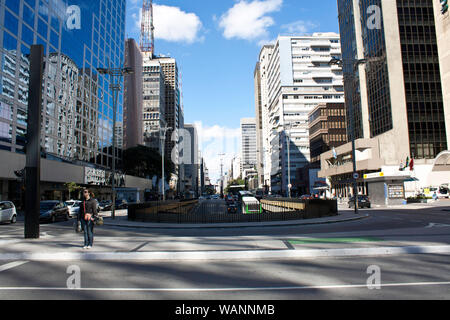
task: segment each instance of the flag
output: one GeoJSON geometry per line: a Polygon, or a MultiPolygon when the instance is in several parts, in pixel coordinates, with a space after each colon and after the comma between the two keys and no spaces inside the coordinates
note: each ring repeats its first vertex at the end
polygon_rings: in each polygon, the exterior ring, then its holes
{"type": "Polygon", "coordinates": [[[404,170],[405,166],[404,168],[403,163],[401,160],[399,167],[399,171],[404,171],[404,170]]]}
{"type": "Polygon", "coordinates": [[[411,161],[409,165],[410,169],[410,171],[413,171],[414,167],[414,161],[412,158],[411,161]]]}
{"type": "Polygon", "coordinates": [[[406,160],[405,167],[405,168],[409,166],[409,155],[406,160]]]}

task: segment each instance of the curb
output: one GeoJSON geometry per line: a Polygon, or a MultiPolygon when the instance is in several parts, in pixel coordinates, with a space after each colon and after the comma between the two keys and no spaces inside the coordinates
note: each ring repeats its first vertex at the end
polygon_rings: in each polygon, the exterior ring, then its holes
{"type": "Polygon", "coordinates": [[[148,229],[212,229],[235,228],[250,228],[273,227],[291,226],[314,225],[327,224],[360,220],[371,216],[369,214],[365,214],[360,216],[349,218],[337,220],[320,221],[310,222],[305,222],[305,220],[280,221],[270,222],[239,223],[207,224],[200,224],[196,225],[192,224],[180,224],[152,223],[148,223],[148,225],[135,225],[123,224],[104,222],[104,226],[110,226],[127,228],[148,229]]]}
{"type": "Polygon", "coordinates": [[[333,257],[386,256],[408,254],[450,254],[450,245],[443,246],[416,246],[394,247],[354,248],[330,249],[288,250],[284,249],[280,250],[258,250],[228,251],[161,252],[120,252],[76,253],[14,253],[0,254],[0,261],[6,260],[11,261],[57,261],[61,262],[68,261],[175,261],[198,260],[224,260],[228,261],[245,260],[276,259],[281,259],[333,257]]]}

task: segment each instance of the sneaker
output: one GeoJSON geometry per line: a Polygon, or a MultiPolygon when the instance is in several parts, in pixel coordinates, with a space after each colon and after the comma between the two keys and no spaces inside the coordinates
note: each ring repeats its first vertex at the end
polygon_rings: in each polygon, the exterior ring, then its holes
{"type": "Polygon", "coordinates": [[[83,249],[87,249],[88,247],[89,246],[84,246],[83,249]]]}
{"type": "Polygon", "coordinates": [[[87,249],[91,249],[93,247],[91,246],[87,246],[87,249]]]}

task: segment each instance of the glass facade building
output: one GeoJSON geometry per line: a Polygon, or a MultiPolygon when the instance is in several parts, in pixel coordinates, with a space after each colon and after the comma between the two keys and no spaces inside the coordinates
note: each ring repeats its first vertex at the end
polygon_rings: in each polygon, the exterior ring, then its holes
{"type": "Polygon", "coordinates": [[[338,0],[338,11],[342,56],[343,65],[342,69],[344,76],[344,87],[347,118],[349,122],[353,119],[352,125],[348,124],[348,137],[351,141],[353,133],[356,140],[357,139],[362,138],[363,134],[361,97],[359,84],[360,80],[358,72],[354,70],[354,66],[358,57],[356,40],[356,35],[354,19],[354,8],[352,0],[338,0]]]}
{"type": "Polygon", "coordinates": [[[419,158],[433,159],[441,152],[447,149],[447,142],[439,59],[433,5],[432,0],[420,1],[397,0],[397,6],[404,76],[409,133],[411,154],[419,158]]]}
{"type": "MultiPolygon", "coordinates": [[[[386,57],[386,47],[385,34],[376,28],[367,28],[362,26],[362,37],[364,48],[364,58],[368,60],[366,67],[367,90],[369,110],[370,136],[374,137],[390,130],[393,128],[392,117],[392,112],[389,83],[389,75],[386,57]],[[371,57],[381,59],[374,61],[370,61],[371,57]]],[[[382,4],[381,0],[360,0],[360,7],[361,21],[369,21],[370,17],[368,8],[375,6],[382,10],[382,4]]],[[[382,14],[380,17],[381,31],[385,28],[382,14]]]]}
{"type": "MultiPolygon", "coordinates": [[[[110,168],[112,163],[113,115],[113,101],[109,76],[98,75],[97,67],[110,68],[122,67],[124,59],[125,20],[126,0],[0,0],[0,41],[3,45],[1,51],[0,86],[0,149],[20,153],[24,152],[27,118],[29,63],[28,58],[31,44],[43,44],[45,58],[41,137],[41,143],[47,157],[102,168],[110,168]]],[[[123,94],[119,93],[117,109],[117,124],[120,128],[123,121],[123,94]]],[[[121,150],[117,149],[117,158],[120,163],[121,150]]]]}

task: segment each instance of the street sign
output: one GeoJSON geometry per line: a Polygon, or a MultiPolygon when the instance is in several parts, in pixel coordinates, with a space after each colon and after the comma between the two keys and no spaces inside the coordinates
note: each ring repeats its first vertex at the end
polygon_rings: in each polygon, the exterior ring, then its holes
{"type": "Polygon", "coordinates": [[[376,173],[365,174],[364,176],[364,180],[365,179],[371,178],[384,177],[384,173],[382,172],[378,172],[376,173]]]}
{"type": "Polygon", "coordinates": [[[358,179],[359,178],[359,174],[358,173],[354,173],[353,176],[354,179],[358,179]]]}

